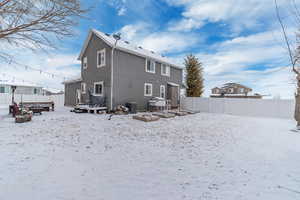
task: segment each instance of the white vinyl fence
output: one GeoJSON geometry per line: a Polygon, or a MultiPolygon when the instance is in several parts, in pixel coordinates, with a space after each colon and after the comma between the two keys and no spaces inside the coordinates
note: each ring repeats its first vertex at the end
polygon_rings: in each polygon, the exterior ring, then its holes
{"type": "MultiPolygon", "coordinates": [[[[48,101],[52,101],[55,103],[55,107],[59,107],[64,106],[64,95],[53,95],[49,96],[35,95],[25,95],[15,94],[15,101],[18,103],[22,102],[20,101],[27,102],[33,102],[48,101]]],[[[0,106],[5,106],[11,104],[12,100],[12,95],[10,94],[0,94],[0,106]]]]}
{"type": "Polygon", "coordinates": [[[294,100],[286,100],[264,99],[240,99],[218,98],[203,98],[185,97],[181,99],[181,107],[186,110],[205,112],[212,113],[220,113],[236,115],[249,116],[267,117],[288,118],[293,118],[294,114],[295,102],[294,100]]]}

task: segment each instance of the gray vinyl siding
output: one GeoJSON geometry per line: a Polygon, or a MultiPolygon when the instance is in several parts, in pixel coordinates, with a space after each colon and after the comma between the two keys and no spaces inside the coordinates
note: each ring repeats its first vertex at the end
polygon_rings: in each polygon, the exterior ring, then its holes
{"type": "Polygon", "coordinates": [[[73,83],[66,83],[65,86],[65,106],[72,106],[76,105],[76,90],[81,88],[81,82],[75,82],[73,83]]]}
{"type": "Polygon", "coordinates": [[[114,62],[114,104],[118,105],[133,101],[137,103],[139,110],[145,110],[149,99],[160,96],[160,86],[164,85],[167,93],[167,83],[172,82],[181,85],[182,83],[182,71],[183,70],[171,67],[170,70],[170,77],[161,75],[161,63],[156,62],[156,67],[155,74],[146,72],[145,67],[146,58],[141,57],[117,50],[115,53],[114,62]],[[152,97],[144,96],[144,83],[152,83],[152,97]]]}
{"type": "Polygon", "coordinates": [[[81,68],[81,72],[82,82],[87,84],[86,85],[86,94],[82,94],[82,102],[84,103],[88,103],[89,99],[88,94],[88,90],[90,90],[94,93],[94,83],[97,82],[103,81],[104,83],[104,95],[106,98],[108,107],[110,104],[110,96],[111,74],[111,47],[94,35],[93,35],[84,53],[82,59],[87,56],[88,68],[86,69],[83,68],[83,63],[82,61],[81,68]],[[106,50],[106,65],[103,67],[97,68],[97,51],[105,48],[106,50]]]}

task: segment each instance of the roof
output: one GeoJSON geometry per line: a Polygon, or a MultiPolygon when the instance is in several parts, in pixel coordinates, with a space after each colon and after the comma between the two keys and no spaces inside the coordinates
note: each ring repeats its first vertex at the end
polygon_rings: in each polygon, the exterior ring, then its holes
{"type": "Polygon", "coordinates": [[[47,91],[54,94],[63,92],[63,90],[52,88],[43,88],[44,91],[47,91]]]}
{"type": "Polygon", "coordinates": [[[222,88],[235,87],[242,87],[247,89],[251,89],[250,90],[252,89],[248,87],[238,83],[228,83],[224,84],[221,88],[224,89],[222,88]]]}
{"type": "Polygon", "coordinates": [[[81,75],[78,75],[78,76],[67,80],[63,82],[62,83],[62,84],[66,84],[80,82],[82,81],[81,75]]]}
{"type": "MultiPolygon", "coordinates": [[[[131,44],[127,41],[119,40],[117,44],[116,49],[132,54],[146,58],[149,58],[157,61],[163,63],[171,65],[171,66],[179,69],[183,69],[183,67],[172,61],[166,57],[152,51],[147,50],[141,47],[136,46],[131,44]]],[[[111,47],[113,47],[114,46],[116,41],[113,37],[113,36],[94,29],[91,29],[82,49],[80,54],[77,60],[81,60],[84,53],[88,45],[88,43],[92,36],[94,34],[101,39],[107,44],[111,47]]]]}
{"type": "Polygon", "coordinates": [[[37,85],[37,84],[25,82],[25,81],[8,80],[1,80],[0,78],[0,85],[14,86],[18,86],[29,87],[42,88],[42,87],[37,85]]]}

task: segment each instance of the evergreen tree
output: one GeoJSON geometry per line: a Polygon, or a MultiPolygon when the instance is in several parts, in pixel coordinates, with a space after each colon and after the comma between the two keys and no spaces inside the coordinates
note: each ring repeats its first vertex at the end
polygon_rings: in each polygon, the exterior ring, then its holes
{"type": "Polygon", "coordinates": [[[187,97],[201,97],[204,91],[204,87],[203,70],[202,64],[193,54],[189,55],[185,58],[186,78],[186,87],[187,85],[186,93],[187,97]]]}

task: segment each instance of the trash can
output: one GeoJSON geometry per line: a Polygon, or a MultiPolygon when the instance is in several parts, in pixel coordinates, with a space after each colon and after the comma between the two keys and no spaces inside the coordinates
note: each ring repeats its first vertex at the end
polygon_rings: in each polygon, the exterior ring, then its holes
{"type": "Polygon", "coordinates": [[[137,113],[137,103],[135,102],[128,102],[127,104],[126,102],[126,106],[129,110],[129,113],[133,114],[137,113]]]}

